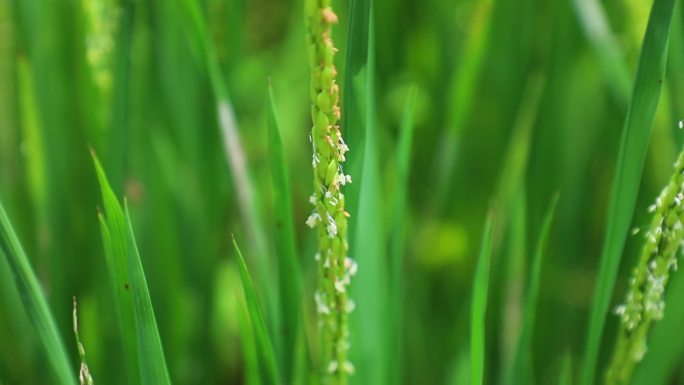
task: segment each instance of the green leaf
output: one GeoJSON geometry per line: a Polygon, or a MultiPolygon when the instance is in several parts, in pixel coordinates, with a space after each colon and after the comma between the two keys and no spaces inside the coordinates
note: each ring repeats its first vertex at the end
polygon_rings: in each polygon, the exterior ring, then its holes
{"type": "Polygon", "coordinates": [[[196,54],[200,55],[200,59],[208,75],[214,98],[217,115],[217,123],[220,130],[224,151],[224,155],[233,180],[239,202],[238,206],[249,241],[248,245],[253,252],[251,256],[256,262],[254,273],[257,281],[265,288],[265,301],[268,308],[273,310],[277,309],[276,294],[276,288],[267,245],[266,230],[261,217],[259,191],[255,189],[250,174],[247,152],[244,146],[237,119],[215,47],[212,42],[208,24],[205,16],[198,3],[193,0],[177,0],[181,9],[180,16],[188,32],[189,39],[196,54]]]}
{"type": "Polygon", "coordinates": [[[491,254],[493,235],[493,223],[494,213],[490,210],[485,223],[480,252],[473,287],[471,310],[471,343],[470,347],[471,357],[471,385],[482,385],[484,381],[485,341],[485,323],[487,303],[491,254]]]}
{"type": "Polygon", "coordinates": [[[358,209],[352,213],[355,222],[351,233],[351,256],[357,260],[359,269],[351,284],[351,299],[356,303],[356,309],[350,316],[351,352],[352,361],[358,373],[350,378],[351,383],[366,384],[385,384],[387,379],[387,364],[384,345],[387,299],[385,247],[386,240],[382,220],[382,189],[379,162],[379,150],[377,146],[377,135],[375,119],[374,82],[374,15],[371,14],[368,50],[368,63],[362,99],[366,107],[364,120],[365,134],[360,176],[356,181],[359,194],[358,209]]]}
{"type": "Polygon", "coordinates": [[[500,332],[503,343],[501,358],[507,374],[512,370],[515,347],[520,331],[519,323],[520,305],[524,284],[526,264],[527,232],[526,223],[527,207],[526,174],[532,139],[545,82],[542,73],[534,72],[528,76],[515,119],[512,131],[500,169],[496,192],[497,210],[498,214],[494,225],[496,233],[508,233],[507,238],[506,258],[503,260],[505,300],[504,310],[501,316],[504,323],[509,326],[500,332]]]}
{"type": "Polygon", "coordinates": [[[573,385],[572,378],[572,356],[568,353],[566,353],[563,358],[560,371],[558,385],[573,385]]]}
{"type": "Polygon", "coordinates": [[[603,7],[600,1],[596,0],[573,0],[572,2],[578,19],[586,37],[594,50],[604,75],[617,101],[628,104],[629,96],[631,82],[630,75],[625,62],[621,48],[612,32],[603,7]]]}
{"type": "Polygon", "coordinates": [[[674,0],[655,0],[652,7],[642,49],[632,96],[624,125],[608,211],[605,236],[589,322],[581,379],[582,385],[590,385],[594,383],[596,369],[606,316],[608,311],[622,254],[635,206],[652,126],[660,95],[661,84],[664,76],[669,30],[674,0]]]}
{"type": "Polygon", "coordinates": [[[0,202],[0,254],[6,263],[11,271],[14,279],[15,289],[21,299],[33,329],[44,349],[46,358],[53,372],[55,380],[60,384],[75,384],[76,378],[71,367],[70,361],[62,340],[58,332],[52,315],[46,301],[37,278],[4,209],[0,202]]]}
{"type": "MultiPolygon", "coordinates": [[[[344,84],[343,89],[347,91],[342,94],[343,102],[342,126],[344,130],[345,141],[349,144],[351,150],[361,143],[364,136],[364,109],[363,90],[357,89],[354,85],[365,74],[363,70],[367,68],[369,49],[369,30],[370,16],[373,0],[350,0],[349,10],[350,14],[347,39],[347,46],[344,84]]],[[[349,152],[352,157],[354,152],[349,152]]]]}
{"type": "Polygon", "coordinates": [[[301,275],[296,245],[289,173],[285,156],[275,109],[275,103],[272,89],[269,85],[268,135],[272,185],[274,196],[273,210],[275,223],[275,246],[278,264],[279,292],[281,325],[277,331],[280,367],[285,380],[291,382],[298,331],[301,298],[301,275]]]}
{"type": "Polygon", "coordinates": [[[603,330],[625,242],[632,219],[652,127],[664,74],[667,54],[667,43],[674,0],[655,0],[652,7],[641,52],[634,88],[622,135],[611,195],[603,247],[589,323],[582,369],[582,385],[590,385],[594,383],[603,330]]]}
{"type": "Polygon", "coordinates": [[[275,352],[268,333],[257,294],[252,280],[243,257],[234,238],[233,239],[233,245],[236,253],[238,265],[247,307],[248,317],[260,360],[261,372],[264,376],[266,384],[281,384],[279,377],[276,362],[275,352]]]}
{"type": "Polygon", "coordinates": [[[530,273],[530,279],[525,301],[521,333],[517,343],[517,347],[511,379],[514,384],[527,384],[531,383],[533,379],[528,371],[531,367],[532,353],[532,336],[535,329],[536,312],[541,276],[541,268],[544,257],[544,252],[548,238],[558,199],[558,194],[555,194],[548,207],[537,243],[532,269],[530,273]]]}
{"type": "MultiPolygon", "coordinates": [[[[389,288],[388,293],[389,309],[387,313],[392,316],[388,318],[386,353],[389,362],[400,362],[401,358],[403,319],[403,309],[402,302],[405,297],[405,288],[402,273],[405,250],[405,238],[407,218],[406,212],[409,183],[409,176],[414,127],[413,120],[416,96],[416,90],[413,86],[406,101],[405,111],[400,130],[400,136],[397,148],[397,166],[396,171],[398,176],[396,185],[394,189],[394,218],[390,232],[391,236],[391,245],[389,261],[389,288]]],[[[388,383],[400,383],[401,370],[397,369],[388,371],[388,383]]]]}
{"type": "Polygon", "coordinates": [[[258,349],[254,337],[253,329],[249,319],[249,310],[246,309],[246,305],[242,299],[239,304],[243,311],[238,312],[237,318],[241,340],[241,344],[244,363],[243,367],[245,372],[246,385],[261,385],[262,383],[259,367],[259,362],[258,349]]]}
{"type": "Polygon", "coordinates": [[[496,4],[496,0],[484,0],[474,3],[475,8],[465,41],[459,54],[459,59],[448,85],[447,127],[444,138],[438,151],[438,170],[435,174],[437,186],[436,197],[433,203],[438,209],[443,209],[448,202],[449,188],[455,173],[457,163],[455,157],[458,152],[458,147],[462,131],[476,98],[477,86],[484,64],[489,45],[489,38],[494,11],[496,4]]]}
{"type": "Polygon", "coordinates": [[[100,223],[108,269],[113,287],[117,310],[121,324],[121,331],[126,353],[129,379],[134,384],[171,384],[144,273],[134,236],[127,207],[123,210],[110,186],[104,171],[96,155],[92,152],[93,160],[100,185],[104,209],[104,213],[99,214],[100,223]]]}

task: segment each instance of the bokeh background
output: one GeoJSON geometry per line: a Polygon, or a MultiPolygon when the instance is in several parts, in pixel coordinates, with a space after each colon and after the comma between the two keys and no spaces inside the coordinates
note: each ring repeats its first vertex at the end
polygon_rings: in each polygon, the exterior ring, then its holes
{"type": "MultiPolygon", "coordinates": [[[[88,147],[99,153],[117,194],[127,197],[171,376],[179,384],[240,384],[245,378],[239,326],[240,284],[231,243],[231,233],[244,246],[249,265],[258,253],[273,263],[273,203],[266,129],[269,83],[272,87],[290,174],[306,301],[313,302],[315,233],[305,226],[312,183],[309,135],[309,76],[302,0],[199,0],[195,4],[221,77],[207,71],[206,47],[196,36],[196,20],[183,1],[71,0],[0,0],[0,196],[40,279],[59,328],[77,366],[78,358],[71,328],[72,295],[78,297],[81,335],[96,384],[123,384],[122,359],[97,217],[100,198],[88,147]],[[224,87],[235,116],[251,188],[248,202],[240,197],[243,181],[230,166],[218,120],[216,83],[224,87]],[[251,235],[245,212],[254,212],[264,239],[251,235]]],[[[606,211],[620,137],[651,2],[632,0],[602,3],[595,0],[375,0],[375,113],[379,167],[381,233],[388,248],[395,212],[391,203],[397,187],[397,155],[400,127],[410,93],[415,92],[413,141],[405,218],[406,227],[401,280],[404,294],[400,313],[389,315],[403,320],[398,362],[391,363],[401,384],[461,384],[467,382],[471,286],[484,219],[492,201],[496,201],[495,237],[487,321],[487,382],[499,382],[519,330],[521,301],[543,214],[555,191],[561,194],[547,249],[533,339],[533,370],[538,383],[555,383],[563,356],[579,364],[605,225],[606,211]]],[[[684,137],[676,124],[684,115],[684,15],[679,7],[674,15],[667,72],[634,220],[635,227],[648,222],[646,208],[666,181],[684,137]]],[[[5,384],[50,384],[45,361],[23,313],[9,297],[0,295],[0,381],[5,384]]],[[[334,30],[340,79],[344,79],[350,2],[333,1],[341,23],[334,30]]],[[[642,237],[629,238],[612,304],[620,303],[642,237]]],[[[604,363],[611,353],[617,318],[609,315],[601,356],[604,363]]],[[[684,374],[672,372],[673,384],[684,374]]],[[[668,310],[682,305],[670,300],[668,310]]]]}

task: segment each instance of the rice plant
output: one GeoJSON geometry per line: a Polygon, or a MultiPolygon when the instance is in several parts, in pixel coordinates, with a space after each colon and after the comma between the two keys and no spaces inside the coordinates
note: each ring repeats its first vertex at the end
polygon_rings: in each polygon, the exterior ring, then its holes
{"type": "Polygon", "coordinates": [[[670,166],[684,143],[684,79],[684,11],[675,0],[627,1],[449,0],[289,0],[55,1],[0,1],[0,384],[243,384],[254,385],[537,384],[684,385],[684,339],[678,337],[684,318],[684,276],[675,272],[681,251],[684,154],[680,154],[672,176],[670,166]]]}

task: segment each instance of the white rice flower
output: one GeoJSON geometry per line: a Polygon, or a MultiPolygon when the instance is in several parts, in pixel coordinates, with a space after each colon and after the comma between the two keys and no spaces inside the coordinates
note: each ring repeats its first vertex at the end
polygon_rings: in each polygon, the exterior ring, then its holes
{"type": "Polygon", "coordinates": [[[320,215],[316,212],[313,212],[308,218],[306,222],[306,223],[310,228],[314,228],[320,221],[321,219],[320,215]]]}
{"type": "Polygon", "coordinates": [[[354,301],[352,299],[348,299],[346,309],[345,309],[347,313],[350,313],[354,311],[356,306],[354,301]]]}
{"type": "Polygon", "coordinates": [[[336,280],[334,283],[334,286],[336,290],[340,293],[342,293],[346,292],[346,286],[344,281],[340,280],[336,280]]]}
{"type": "Polygon", "coordinates": [[[345,268],[349,275],[352,276],[356,275],[356,274],[358,270],[358,265],[355,260],[352,259],[348,257],[346,257],[344,263],[345,268]]]}
{"type": "Polygon", "coordinates": [[[325,297],[324,299],[325,294],[321,294],[320,292],[316,292],[314,295],[314,299],[316,304],[317,312],[320,314],[328,314],[330,313],[330,309],[325,301],[325,297]]]}
{"type": "Polygon", "coordinates": [[[328,221],[327,228],[328,235],[330,238],[334,238],[337,234],[337,225],[334,219],[330,213],[328,213],[327,216],[328,221]]]}

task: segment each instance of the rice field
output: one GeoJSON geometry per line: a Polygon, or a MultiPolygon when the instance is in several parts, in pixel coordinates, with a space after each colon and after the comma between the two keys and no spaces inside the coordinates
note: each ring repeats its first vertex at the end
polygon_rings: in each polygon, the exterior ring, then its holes
{"type": "Polygon", "coordinates": [[[396,384],[503,385],[559,384],[684,385],[684,304],[684,276],[677,271],[684,243],[684,10],[673,0],[602,2],[598,0],[541,1],[537,0],[168,0],[0,0],[0,384],[233,384],[392,385],[396,384]]]}

